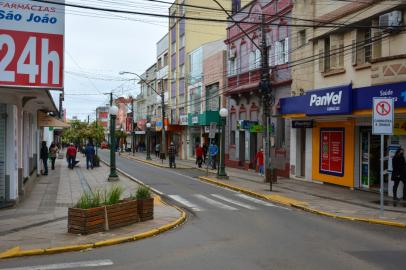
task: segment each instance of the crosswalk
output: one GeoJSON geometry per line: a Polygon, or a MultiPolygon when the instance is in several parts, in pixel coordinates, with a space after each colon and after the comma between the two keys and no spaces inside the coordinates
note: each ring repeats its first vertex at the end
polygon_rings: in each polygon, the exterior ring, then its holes
{"type": "Polygon", "coordinates": [[[244,194],[238,193],[230,193],[230,195],[212,194],[191,194],[186,196],[176,195],[168,195],[168,196],[182,205],[196,212],[211,210],[213,209],[230,211],[247,210],[259,210],[259,206],[272,207],[282,208],[286,209],[288,208],[281,207],[269,202],[254,198],[244,194]]]}

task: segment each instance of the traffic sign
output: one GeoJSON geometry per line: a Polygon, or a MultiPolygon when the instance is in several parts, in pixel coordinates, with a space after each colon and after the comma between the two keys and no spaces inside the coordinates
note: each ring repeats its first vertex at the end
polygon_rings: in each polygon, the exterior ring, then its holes
{"type": "Polygon", "coordinates": [[[394,113],[394,98],[382,98],[374,97],[373,100],[373,114],[372,133],[379,135],[393,135],[394,113]]]}

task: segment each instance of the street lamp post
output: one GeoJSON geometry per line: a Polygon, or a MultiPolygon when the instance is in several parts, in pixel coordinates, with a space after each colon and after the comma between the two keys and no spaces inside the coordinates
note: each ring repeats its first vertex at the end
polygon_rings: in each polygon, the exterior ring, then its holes
{"type": "Polygon", "coordinates": [[[109,111],[110,115],[110,174],[108,178],[108,181],[115,181],[119,180],[119,178],[116,171],[116,165],[115,150],[116,146],[115,137],[115,123],[116,117],[118,113],[118,109],[117,106],[113,105],[114,106],[111,106],[109,111]]]}
{"type": "Polygon", "coordinates": [[[221,118],[221,128],[220,157],[220,161],[218,173],[217,178],[223,178],[227,179],[228,177],[225,170],[225,132],[226,118],[228,115],[228,111],[226,108],[222,108],[219,113],[221,118]]]}
{"type": "Polygon", "coordinates": [[[151,123],[148,122],[146,125],[147,129],[147,153],[146,160],[151,160],[150,151],[150,133],[151,123]]]}

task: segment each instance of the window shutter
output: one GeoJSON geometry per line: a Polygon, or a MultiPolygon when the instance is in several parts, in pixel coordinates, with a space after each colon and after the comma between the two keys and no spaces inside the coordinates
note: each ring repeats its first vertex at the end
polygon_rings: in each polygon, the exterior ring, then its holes
{"type": "Polygon", "coordinates": [[[372,30],[373,40],[374,40],[372,44],[373,44],[372,55],[373,60],[382,56],[382,42],[381,38],[382,36],[382,32],[378,29],[374,29],[372,30]]]}
{"type": "Polygon", "coordinates": [[[330,56],[326,56],[326,57],[330,57],[330,68],[332,69],[337,68],[338,64],[338,40],[337,35],[330,35],[330,56]]]}
{"type": "Polygon", "coordinates": [[[355,45],[357,45],[356,41],[357,43],[356,32],[358,31],[354,30],[353,30],[351,34],[352,36],[352,41],[351,45],[352,44],[351,48],[352,58],[352,65],[356,65],[357,61],[357,46],[355,45]]]}
{"type": "Polygon", "coordinates": [[[338,45],[339,49],[338,60],[338,66],[342,68],[344,67],[344,34],[342,34],[341,36],[340,34],[338,45]]]}
{"type": "Polygon", "coordinates": [[[277,41],[275,43],[275,49],[274,51],[275,55],[274,60],[275,58],[275,65],[279,65],[279,59],[280,43],[281,42],[277,41]]]}
{"type": "MultiPolygon", "coordinates": [[[[258,48],[255,52],[256,57],[255,58],[256,62],[255,65],[257,68],[260,67],[262,59],[261,58],[261,53],[259,49],[258,48]]],[[[269,64],[270,66],[270,63],[269,64]]]]}
{"type": "Polygon", "coordinates": [[[317,56],[319,60],[319,72],[325,72],[325,64],[324,47],[324,39],[319,39],[318,42],[318,54],[317,56]]]}
{"type": "Polygon", "coordinates": [[[288,63],[289,61],[289,39],[287,36],[285,39],[285,51],[284,49],[285,53],[285,56],[284,63],[288,63]]]}

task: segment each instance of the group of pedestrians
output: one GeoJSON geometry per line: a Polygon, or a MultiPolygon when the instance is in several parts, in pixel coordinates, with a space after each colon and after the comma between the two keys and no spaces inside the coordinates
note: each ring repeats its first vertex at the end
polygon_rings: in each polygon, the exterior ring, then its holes
{"type": "MultiPolygon", "coordinates": [[[[48,149],[46,142],[47,141],[43,141],[41,145],[40,154],[40,159],[42,160],[43,168],[43,175],[48,175],[48,160],[52,161],[51,162],[51,167],[53,171],[55,168],[55,163],[57,156],[61,149],[53,142],[48,149]]],[[[86,158],[86,168],[94,169],[95,153],[95,149],[92,143],[88,143],[85,148],[80,147],[80,152],[83,152],[86,158]]],[[[70,143],[66,151],[66,158],[68,165],[68,169],[73,169],[79,161],[76,161],[76,157],[78,152],[78,147],[71,143],[70,143]]]]}
{"type": "Polygon", "coordinates": [[[40,154],[40,158],[42,161],[43,167],[44,167],[43,171],[43,175],[48,175],[48,160],[52,161],[51,162],[51,169],[54,170],[55,168],[55,161],[59,152],[59,148],[57,146],[54,142],[52,143],[51,144],[49,148],[47,146],[46,141],[43,141],[41,145],[40,154]]]}
{"type": "Polygon", "coordinates": [[[216,169],[217,165],[218,147],[214,142],[211,142],[208,148],[206,144],[200,145],[201,144],[196,144],[195,148],[196,164],[197,164],[199,168],[201,168],[203,163],[206,164],[206,161],[210,162],[208,164],[212,169],[216,169]],[[207,155],[208,153],[209,155],[209,159],[207,160],[207,155]]]}

